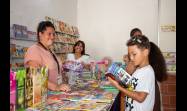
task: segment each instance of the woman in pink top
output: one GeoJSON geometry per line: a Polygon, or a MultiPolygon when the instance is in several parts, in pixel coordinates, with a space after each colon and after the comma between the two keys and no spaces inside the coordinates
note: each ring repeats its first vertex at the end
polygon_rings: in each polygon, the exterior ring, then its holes
{"type": "Polygon", "coordinates": [[[60,91],[70,91],[70,89],[69,85],[65,84],[62,84],[62,78],[61,67],[62,65],[60,61],[57,57],[49,48],[52,44],[54,40],[55,34],[55,30],[54,26],[51,22],[47,21],[43,21],[38,24],[37,32],[38,42],[30,47],[25,54],[24,63],[26,67],[32,66],[30,67],[36,67],[47,66],[49,70],[48,85],[48,89],[53,90],[60,91]]]}

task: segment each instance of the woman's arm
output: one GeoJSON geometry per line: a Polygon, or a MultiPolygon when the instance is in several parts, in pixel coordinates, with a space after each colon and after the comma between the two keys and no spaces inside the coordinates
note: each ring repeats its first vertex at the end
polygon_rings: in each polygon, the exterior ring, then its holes
{"type": "Polygon", "coordinates": [[[57,85],[48,80],[48,89],[53,90],[57,90],[57,85]]]}
{"type": "Polygon", "coordinates": [[[42,66],[36,61],[30,60],[26,62],[25,65],[27,67],[37,67],[35,68],[42,66]]]}
{"type": "Polygon", "coordinates": [[[128,90],[120,86],[117,81],[114,80],[109,77],[108,78],[108,79],[113,86],[114,86],[126,95],[137,101],[141,103],[142,102],[144,101],[147,96],[147,93],[145,92],[131,91],[128,90]]]}
{"type": "Polygon", "coordinates": [[[58,84],[53,83],[50,81],[48,81],[48,89],[55,91],[62,91],[67,92],[71,91],[70,86],[66,84],[56,85],[58,84]]]}
{"type": "MultiPolygon", "coordinates": [[[[58,85],[54,83],[52,83],[52,82],[48,80],[48,89],[58,91],[62,91],[67,92],[71,90],[69,86],[70,85],[64,84],[58,85]]],[[[34,61],[30,61],[32,60],[28,61],[25,65],[31,67],[40,67],[41,66],[38,62],[34,61]]]]}

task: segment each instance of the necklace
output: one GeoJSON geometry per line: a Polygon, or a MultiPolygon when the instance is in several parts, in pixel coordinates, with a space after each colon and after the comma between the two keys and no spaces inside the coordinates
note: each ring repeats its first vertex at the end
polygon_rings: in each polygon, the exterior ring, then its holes
{"type": "Polygon", "coordinates": [[[44,46],[41,42],[38,42],[44,49],[48,51],[52,54],[53,58],[57,64],[58,68],[58,74],[60,74],[60,68],[59,63],[56,57],[52,51],[44,46]]]}

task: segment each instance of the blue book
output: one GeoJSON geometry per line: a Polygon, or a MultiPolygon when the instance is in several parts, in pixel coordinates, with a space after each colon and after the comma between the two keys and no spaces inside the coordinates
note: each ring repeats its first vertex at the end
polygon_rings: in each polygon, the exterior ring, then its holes
{"type": "Polygon", "coordinates": [[[108,69],[105,75],[106,76],[108,76],[117,81],[121,84],[125,86],[127,86],[131,80],[132,78],[132,76],[125,71],[121,66],[115,63],[111,64],[111,65],[108,69]]]}

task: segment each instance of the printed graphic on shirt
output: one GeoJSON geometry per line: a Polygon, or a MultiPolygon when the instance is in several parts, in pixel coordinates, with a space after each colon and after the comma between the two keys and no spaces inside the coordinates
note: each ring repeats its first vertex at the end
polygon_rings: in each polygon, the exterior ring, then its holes
{"type": "MultiPolygon", "coordinates": [[[[135,90],[137,85],[138,85],[138,79],[134,77],[133,77],[131,81],[130,82],[130,83],[127,88],[130,92],[131,91],[135,90]]],[[[127,111],[132,111],[133,107],[134,109],[133,103],[133,99],[127,96],[126,97],[126,107],[127,111]]]]}

